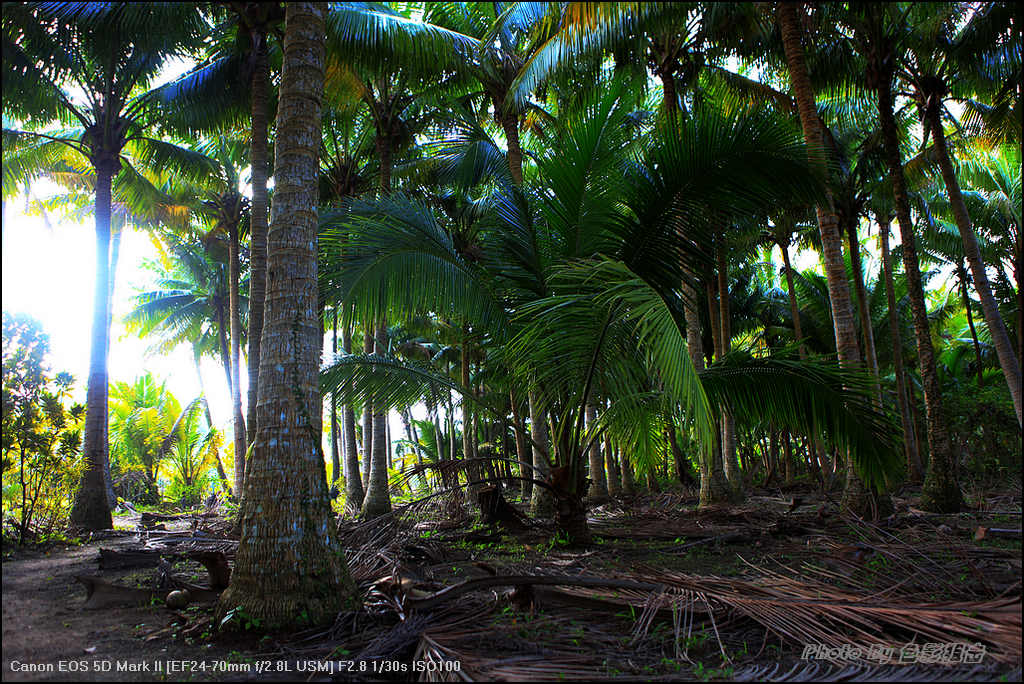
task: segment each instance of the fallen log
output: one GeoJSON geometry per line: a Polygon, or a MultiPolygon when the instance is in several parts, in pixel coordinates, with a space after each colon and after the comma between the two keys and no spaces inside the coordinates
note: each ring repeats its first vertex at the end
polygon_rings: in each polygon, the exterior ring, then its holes
{"type": "Polygon", "coordinates": [[[148,605],[159,593],[152,590],[118,585],[96,577],[84,576],[75,576],[75,580],[85,587],[87,595],[83,608],[94,609],[114,606],[137,605],[148,605]]]}
{"type": "Polygon", "coordinates": [[[99,570],[116,570],[130,568],[160,567],[161,559],[178,560],[185,559],[197,562],[203,565],[207,571],[210,589],[217,591],[227,588],[230,581],[231,571],[227,556],[223,551],[198,549],[183,553],[173,552],[165,547],[124,550],[99,548],[99,570]]]}
{"type": "Polygon", "coordinates": [[[219,517],[218,513],[191,513],[163,514],[148,512],[141,513],[140,521],[144,524],[148,522],[169,522],[183,520],[202,519],[219,517]]]}
{"type": "Polygon", "coordinates": [[[161,556],[166,552],[159,549],[143,549],[121,550],[105,548],[100,547],[99,552],[99,570],[113,570],[144,567],[158,567],[161,556]]]}
{"type": "Polygon", "coordinates": [[[407,598],[406,606],[411,610],[425,610],[471,592],[498,586],[506,586],[523,587],[541,585],[556,586],[595,587],[652,592],[660,592],[666,589],[666,585],[625,579],[592,577],[545,575],[510,575],[506,576],[494,576],[474,579],[450,586],[435,593],[421,598],[407,598]]]}

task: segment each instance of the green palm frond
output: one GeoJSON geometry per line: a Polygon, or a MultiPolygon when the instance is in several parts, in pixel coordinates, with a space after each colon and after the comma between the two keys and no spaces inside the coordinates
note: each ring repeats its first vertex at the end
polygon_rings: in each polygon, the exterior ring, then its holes
{"type": "Polygon", "coordinates": [[[458,32],[402,15],[382,3],[345,2],[334,5],[327,17],[328,48],[341,59],[378,71],[392,69],[400,63],[402,69],[430,78],[440,69],[458,69],[467,63],[467,56],[475,50],[478,43],[476,39],[458,32]]]}
{"type": "Polygon", "coordinates": [[[865,482],[879,490],[895,480],[901,465],[900,426],[893,416],[878,409],[873,402],[873,379],[863,370],[840,368],[830,360],[798,360],[790,358],[756,358],[737,350],[699,374],[710,402],[725,409],[738,420],[752,422],[767,421],[795,432],[817,437],[851,455],[855,467],[865,482]]]}
{"type": "Polygon", "coordinates": [[[442,227],[427,206],[399,195],[375,201],[357,201],[347,210],[325,214],[321,222],[321,246],[324,262],[321,272],[321,286],[325,301],[352,304],[360,320],[373,320],[389,311],[398,316],[411,316],[425,312],[434,312],[453,317],[465,317],[487,324],[507,320],[499,298],[489,288],[487,275],[466,255],[460,253],[451,235],[442,227]]]}

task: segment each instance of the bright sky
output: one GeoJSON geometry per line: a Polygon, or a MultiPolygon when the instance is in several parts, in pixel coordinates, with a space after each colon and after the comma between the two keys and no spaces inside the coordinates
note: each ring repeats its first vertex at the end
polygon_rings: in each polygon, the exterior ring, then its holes
{"type": "MultiPolygon", "coordinates": [[[[53,370],[71,372],[75,378],[75,399],[84,402],[88,374],[95,274],[95,232],[91,216],[82,224],[50,213],[48,223],[41,215],[25,214],[26,201],[23,197],[3,204],[2,255],[2,310],[14,313],[25,313],[39,320],[50,339],[50,363],[53,370]]],[[[200,387],[190,349],[185,345],[168,354],[148,354],[149,341],[126,332],[122,319],[133,307],[135,295],[154,286],[152,274],[141,267],[145,259],[156,259],[157,254],[145,231],[126,230],[121,241],[114,297],[109,364],[110,381],[131,381],[148,371],[165,384],[183,406],[200,394],[200,387]]],[[[219,359],[207,358],[201,362],[201,370],[213,420],[226,434],[231,431],[230,396],[224,371],[219,359]]],[[[405,438],[400,417],[393,412],[388,418],[393,440],[405,438]]],[[[243,408],[246,402],[247,374],[243,350],[241,377],[243,408]]],[[[48,191],[45,183],[39,183],[34,191],[38,197],[45,197],[48,191]]],[[[421,405],[413,408],[414,418],[425,418],[426,408],[421,405]]],[[[329,350],[330,335],[325,338],[325,347],[329,350]]]]}
{"type": "MultiPolygon", "coordinates": [[[[42,216],[26,215],[23,200],[4,204],[2,239],[2,306],[4,311],[26,313],[40,321],[50,338],[52,369],[70,371],[76,378],[76,397],[83,401],[88,370],[95,275],[95,232],[91,221],[81,224],[50,214],[49,227],[42,216]]],[[[167,383],[168,388],[184,405],[201,392],[190,351],[183,347],[168,355],[146,356],[149,342],[126,332],[121,319],[133,306],[133,296],[152,285],[151,274],[139,267],[144,259],[157,257],[145,233],[127,229],[122,238],[115,289],[109,370],[111,380],[131,381],[148,370],[167,383]]],[[[220,425],[230,419],[230,399],[223,370],[218,362],[205,358],[201,367],[214,421],[220,425]]],[[[243,392],[246,385],[243,367],[243,392]]]]}

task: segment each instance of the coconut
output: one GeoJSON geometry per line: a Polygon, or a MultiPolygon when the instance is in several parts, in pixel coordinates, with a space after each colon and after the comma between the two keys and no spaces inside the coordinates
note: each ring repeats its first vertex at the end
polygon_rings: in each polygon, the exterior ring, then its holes
{"type": "Polygon", "coordinates": [[[174,609],[181,609],[186,607],[190,600],[190,593],[186,590],[176,590],[169,593],[165,600],[167,607],[174,609]]]}

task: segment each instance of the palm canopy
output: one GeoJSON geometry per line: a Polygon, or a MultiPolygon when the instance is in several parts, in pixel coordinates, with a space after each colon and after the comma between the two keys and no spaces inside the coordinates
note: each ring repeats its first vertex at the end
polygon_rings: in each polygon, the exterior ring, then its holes
{"type": "MultiPolygon", "coordinates": [[[[135,308],[126,315],[125,322],[129,330],[144,336],[153,336],[158,338],[151,351],[155,353],[164,353],[184,343],[192,344],[199,353],[225,354],[228,296],[227,266],[223,259],[215,259],[200,243],[197,235],[192,240],[171,235],[167,262],[152,264],[157,275],[155,288],[137,294],[135,308]]],[[[247,301],[242,296],[242,305],[247,301]]]]}
{"type": "Polygon", "coordinates": [[[90,163],[119,161],[114,186],[132,187],[143,182],[135,168],[138,164],[173,170],[188,177],[201,177],[209,170],[202,158],[180,147],[149,135],[153,98],[150,88],[169,60],[184,56],[194,47],[205,26],[195,8],[179,3],[10,3],[3,9],[4,99],[4,194],[10,194],[19,185],[68,163],[67,150],[90,163]],[[20,123],[20,129],[6,125],[20,123]]]}
{"type": "MultiPolygon", "coordinates": [[[[890,443],[887,420],[866,402],[855,401],[859,385],[854,378],[813,376],[802,384],[784,380],[795,368],[748,358],[734,373],[759,369],[779,382],[752,383],[749,404],[729,398],[725,370],[709,370],[710,395],[687,354],[681,285],[688,273],[703,272],[709,231],[734,216],[759,212],[775,204],[812,201],[822,184],[808,169],[804,149],[794,129],[766,110],[735,107],[724,111],[701,106],[637,134],[621,88],[605,87],[549,132],[547,152],[537,159],[538,179],[522,188],[501,184],[482,200],[475,246],[459,245],[451,225],[424,204],[400,197],[355,204],[348,210],[325,218],[323,283],[333,283],[324,296],[355,305],[364,315],[428,313],[466,320],[486,344],[505,343],[498,352],[520,386],[536,390],[553,415],[557,458],[571,466],[601,431],[611,428],[626,445],[647,438],[632,429],[637,413],[686,413],[705,448],[711,448],[715,408],[726,407],[740,415],[768,414],[773,420],[853,449],[871,482],[882,484],[890,443]],[[582,414],[586,404],[607,398],[614,401],[606,419],[584,432],[582,414]],[[838,399],[808,413],[801,401],[814,395],[810,388],[851,388],[838,399]],[[780,392],[768,402],[767,391],[780,392]]],[[[424,363],[352,356],[340,358],[324,372],[324,388],[343,392],[347,380],[355,381],[348,393],[373,392],[374,401],[408,403],[432,387],[451,387],[464,394],[464,401],[480,401],[424,363]]]]}

